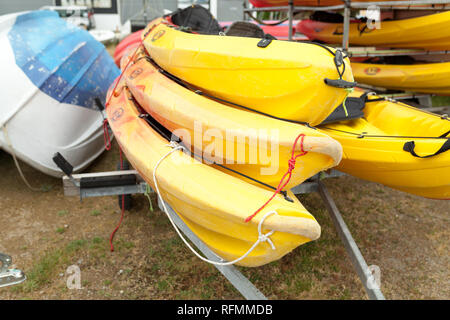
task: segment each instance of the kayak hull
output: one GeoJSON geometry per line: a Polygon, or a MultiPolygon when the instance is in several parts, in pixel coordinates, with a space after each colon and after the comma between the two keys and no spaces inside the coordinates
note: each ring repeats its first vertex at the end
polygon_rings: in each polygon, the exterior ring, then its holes
{"type": "Polygon", "coordinates": [[[450,131],[450,120],[412,107],[404,104],[385,101],[372,102],[368,101],[364,109],[364,118],[349,120],[321,126],[321,131],[331,136],[342,144],[344,151],[343,159],[337,169],[363,179],[380,183],[402,191],[429,198],[440,199],[450,199],[450,152],[445,152],[429,158],[418,158],[403,149],[406,142],[415,141],[415,152],[419,155],[432,155],[445,143],[448,138],[437,138],[450,131]]]}
{"type": "Polygon", "coordinates": [[[305,126],[274,119],[228,106],[199,95],[180,85],[158,71],[157,67],[147,60],[137,57],[136,62],[124,72],[124,78],[132,94],[142,107],[167,129],[178,136],[182,135],[182,141],[194,152],[205,159],[225,166],[233,171],[218,166],[218,169],[232,174],[236,171],[277,188],[283,176],[289,169],[289,161],[296,138],[301,134],[305,135],[302,145],[299,141],[295,149],[294,155],[300,154],[302,149],[308,153],[298,158],[290,180],[286,188],[294,187],[322,170],[326,170],[338,164],[342,155],[342,149],[339,143],[318,131],[305,126]]]}
{"type": "Polygon", "coordinates": [[[199,162],[181,151],[177,151],[164,158],[171,149],[168,145],[168,141],[151,128],[140,115],[129,91],[121,81],[115,94],[111,96],[107,110],[108,120],[118,142],[131,164],[151,186],[155,190],[153,175],[156,166],[159,162],[156,175],[161,196],[206,245],[226,260],[233,260],[244,254],[258,238],[257,226],[264,215],[273,210],[279,213],[270,216],[263,223],[263,233],[273,230],[276,232],[269,238],[274,242],[275,250],[266,242],[260,243],[239,265],[251,267],[260,266],[280,258],[302,244],[319,237],[320,227],[314,218],[290,192],[293,202],[285,200],[283,196],[278,195],[257,215],[249,222],[244,222],[245,218],[256,210],[271,196],[272,192],[252,185],[199,162]]]}
{"type": "MultiPolygon", "coordinates": [[[[324,78],[335,79],[339,78],[334,61],[334,55],[318,45],[274,40],[266,47],[258,47],[258,43],[261,39],[229,36],[201,35],[178,31],[164,19],[158,19],[148,25],[143,35],[145,48],[153,60],[164,70],[194,86],[218,98],[282,118],[306,122],[315,125],[322,121],[343,101],[347,94],[346,89],[333,87],[325,84],[324,78]]],[[[353,81],[349,60],[345,59],[344,80],[353,81]]]]}
{"type": "Polygon", "coordinates": [[[412,91],[416,92],[429,93],[441,95],[450,95],[450,84],[448,80],[450,76],[450,62],[444,63],[431,63],[425,64],[403,65],[370,64],[366,63],[352,63],[352,68],[356,81],[374,86],[397,90],[412,91]]]}
{"type": "MultiPolygon", "coordinates": [[[[366,24],[363,22],[350,23],[349,36],[349,44],[356,45],[383,47],[420,49],[437,50],[446,50],[450,49],[450,29],[447,27],[450,21],[450,11],[408,19],[388,21],[381,21],[381,29],[371,29],[365,28],[366,24]]],[[[332,44],[338,44],[342,43],[342,23],[329,23],[310,20],[302,20],[296,26],[297,31],[307,36],[311,40],[318,40],[332,44]]]]}

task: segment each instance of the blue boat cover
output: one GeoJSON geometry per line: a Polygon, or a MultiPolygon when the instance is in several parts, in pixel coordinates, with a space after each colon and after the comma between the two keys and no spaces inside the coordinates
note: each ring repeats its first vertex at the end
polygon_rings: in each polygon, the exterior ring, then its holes
{"type": "Polygon", "coordinates": [[[16,64],[27,76],[35,86],[48,95],[60,102],[90,108],[95,108],[95,98],[99,98],[104,102],[108,88],[113,81],[120,73],[114,62],[101,43],[97,41],[86,31],[68,23],[59,17],[56,12],[43,10],[30,12],[17,16],[14,24],[8,33],[8,38],[14,53],[16,64]]]}

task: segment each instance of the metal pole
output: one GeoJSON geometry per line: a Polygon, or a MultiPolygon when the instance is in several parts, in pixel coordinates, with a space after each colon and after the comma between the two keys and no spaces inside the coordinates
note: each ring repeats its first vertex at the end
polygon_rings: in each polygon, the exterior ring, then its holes
{"type": "Polygon", "coordinates": [[[349,32],[350,16],[351,12],[350,5],[350,0],[345,0],[344,18],[343,27],[343,31],[342,48],[344,52],[348,52],[349,42],[349,32]]]}
{"type": "Polygon", "coordinates": [[[147,0],[143,0],[143,13],[144,23],[146,26],[148,22],[147,21],[147,0]]]}
{"type": "Polygon", "coordinates": [[[374,283],[372,274],[368,267],[366,262],[359,249],[332,198],[329,194],[325,186],[318,180],[318,191],[324,201],[341,239],[345,246],[358,275],[361,280],[368,295],[371,300],[385,300],[384,296],[379,288],[375,288],[369,284],[374,283]]]}
{"type": "MultiPolygon", "coordinates": [[[[214,265],[236,289],[248,300],[268,300],[237,268],[231,265],[227,266],[218,266],[214,265]]],[[[171,207],[165,201],[165,205],[169,214],[177,226],[198,249],[209,259],[219,262],[223,260],[219,257],[206,246],[191,230],[171,207]]],[[[158,202],[160,209],[162,206],[158,196],[158,202]]]]}
{"type": "Polygon", "coordinates": [[[288,40],[291,41],[292,41],[293,37],[293,19],[294,5],[293,0],[289,0],[289,9],[288,13],[289,21],[289,31],[288,40]]]}

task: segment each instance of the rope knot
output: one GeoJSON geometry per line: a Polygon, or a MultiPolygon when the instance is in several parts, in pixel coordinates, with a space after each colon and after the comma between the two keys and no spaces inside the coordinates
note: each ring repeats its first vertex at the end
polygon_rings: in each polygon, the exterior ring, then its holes
{"type": "Polygon", "coordinates": [[[183,149],[183,150],[185,149],[184,146],[181,145],[177,142],[173,140],[171,140],[169,144],[167,146],[172,148],[173,149],[183,149]]]}
{"type": "Polygon", "coordinates": [[[260,234],[258,238],[258,239],[260,242],[264,242],[269,240],[269,238],[267,234],[260,234]]]}
{"type": "Polygon", "coordinates": [[[294,158],[292,158],[288,160],[288,171],[289,173],[293,171],[295,168],[296,163],[296,159],[294,158]]]}

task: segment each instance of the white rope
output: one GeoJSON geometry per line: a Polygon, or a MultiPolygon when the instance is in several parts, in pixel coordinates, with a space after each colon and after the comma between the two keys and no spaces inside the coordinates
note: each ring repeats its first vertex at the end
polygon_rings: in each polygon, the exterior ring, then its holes
{"type": "Polygon", "coordinates": [[[157,169],[163,160],[173,153],[178,150],[185,150],[185,148],[172,140],[168,146],[172,148],[169,152],[159,159],[159,161],[157,162],[153,171],[153,179],[157,195],[163,207],[163,209],[169,220],[179,236],[183,241],[188,248],[199,258],[204,261],[211,264],[221,266],[231,265],[236,263],[244,259],[257,247],[259,243],[268,241],[273,251],[276,249],[271,239],[269,237],[275,232],[272,230],[265,234],[262,233],[262,225],[266,218],[273,214],[279,214],[275,211],[268,212],[263,216],[258,225],[258,239],[245,254],[238,258],[232,261],[224,262],[219,262],[210,260],[200,255],[187,241],[181,233],[179,229],[174,222],[167,210],[164,200],[163,200],[157,183],[156,174],[157,169]]]}
{"type": "Polygon", "coordinates": [[[3,131],[5,139],[9,147],[10,151],[11,154],[15,163],[17,169],[23,181],[27,186],[30,190],[35,191],[41,191],[40,189],[32,187],[28,181],[25,177],[22,171],[16,156],[15,151],[9,138],[6,126],[6,124],[5,122],[2,126],[3,131]]]}

